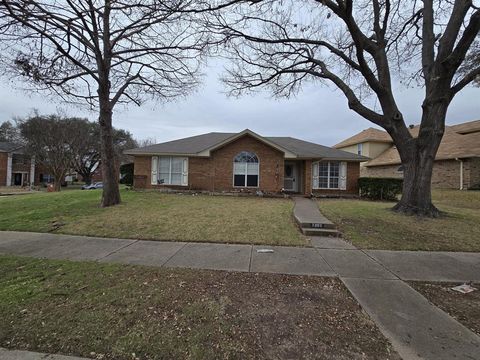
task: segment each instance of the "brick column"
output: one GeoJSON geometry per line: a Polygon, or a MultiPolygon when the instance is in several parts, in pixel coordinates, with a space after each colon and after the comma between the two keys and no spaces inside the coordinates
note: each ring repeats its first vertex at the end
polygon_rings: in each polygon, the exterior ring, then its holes
{"type": "Polygon", "coordinates": [[[304,172],[305,178],[304,182],[305,184],[304,191],[305,195],[310,195],[312,192],[312,161],[310,160],[305,160],[304,167],[304,172]]]}

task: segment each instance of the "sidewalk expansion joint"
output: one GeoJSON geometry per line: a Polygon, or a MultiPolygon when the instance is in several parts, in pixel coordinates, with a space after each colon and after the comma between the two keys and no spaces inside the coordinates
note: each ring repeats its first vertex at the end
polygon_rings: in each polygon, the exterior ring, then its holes
{"type": "Polygon", "coordinates": [[[106,255],[95,260],[95,261],[99,261],[104,259],[126,248],[142,240],[136,239],[130,239],[133,241],[129,243],[114,250],[106,255]]]}

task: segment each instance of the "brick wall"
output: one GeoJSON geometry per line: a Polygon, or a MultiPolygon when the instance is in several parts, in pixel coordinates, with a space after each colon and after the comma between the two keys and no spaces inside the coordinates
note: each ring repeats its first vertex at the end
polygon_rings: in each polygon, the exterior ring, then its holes
{"type": "Polygon", "coordinates": [[[254,152],[257,156],[259,160],[260,175],[259,176],[259,190],[270,192],[277,192],[281,190],[283,186],[284,160],[283,153],[267,145],[248,135],[246,135],[216,150],[212,153],[210,158],[189,158],[189,164],[188,177],[189,183],[188,187],[182,186],[156,185],[151,185],[151,156],[135,156],[134,163],[134,175],[138,177],[134,180],[134,186],[138,188],[175,188],[186,188],[196,190],[223,191],[228,191],[239,188],[233,188],[233,159],[239,152],[244,151],[254,152]]]}
{"type": "MultiPolygon", "coordinates": [[[[460,185],[460,162],[455,160],[440,160],[435,162],[432,175],[432,188],[442,188],[459,189],[460,185]]],[[[464,189],[472,188],[476,184],[480,183],[480,159],[473,158],[464,161],[464,177],[463,181],[464,189]]],[[[375,177],[388,177],[403,178],[403,173],[397,171],[400,165],[396,165],[367,167],[362,168],[362,176],[375,177]]]]}
{"type": "Polygon", "coordinates": [[[9,153],[1,152],[0,153],[0,186],[6,186],[7,174],[8,154],[9,153]]]}
{"type": "Polygon", "coordinates": [[[233,142],[228,144],[212,153],[212,157],[214,173],[214,191],[233,190],[233,160],[236,155],[242,151],[247,151],[255,153],[259,160],[259,185],[258,189],[269,192],[278,192],[283,188],[284,166],[284,154],[264,143],[248,135],[246,135],[233,142]]]}
{"type": "MultiPolygon", "coordinates": [[[[259,185],[258,189],[267,192],[280,192],[284,184],[284,154],[249,135],[246,135],[212,152],[210,158],[203,158],[193,157],[189,158],[188,186],[151,185],[151,156],[135,156],[134,163],[134,187],[139,188],[163,188],[219,191],[240,190],[233,187],[233,161],[235,156],[242,151],[254,152],[259,160],[259,185]]],[[[333,190],[315,190],[315,193],[336,194],[358,194],[358,179],[361,165],[357,162],[347,163],[347,191],[333,190]]],[[[304,173],[301,177],[302,185],[305,194],[311,194],[312,168],[312,160],[304,160],[303,165],[304,173]]],[[[247,188],[254,192],[257,188],[247,188]]]]}
{"type": "Polygon", "coordinates": [[[464,162],[464,188],[480,188],[480,158],[470,158],[464,162]]]}

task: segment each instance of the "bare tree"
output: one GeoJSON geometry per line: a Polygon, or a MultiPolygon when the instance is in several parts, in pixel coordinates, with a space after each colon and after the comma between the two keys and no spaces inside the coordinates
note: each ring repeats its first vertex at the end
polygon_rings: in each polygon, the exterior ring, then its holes
{"type": "Polygon", "coordinates": [[[25,151],[30,155],[35,156],[35,162],[45,168],[54,178],[54,187],[55,191],[60,191],[62,182],[67,174],[71,169],[74,157],[74,153],[72,150],[82,139],[77,136],[78,119],[72,118],[65,118],[55,115],[44,116],[37,114],[24,120],[20,120],[18,125],[22,136],[26,143],[25,151]]]}
{"type": "MultiPolygon", "coordinates": [[[[76,136],[83,140],[76,143],[72,150],[74,157],[72,167],[77,173],[81,175],[86,184],[90,184],[94,172],[101,163],[101,148],[100,125],[96,122],[90,122],[85,119],[78,119],[79,124],[76,124],[76,136]]],[[[135,147],[135,142],[129,132],[122,129],[113,128],[112,133],[113,145],[117,160],[119,164],[116,168],[124,162],[128,161],[123,153],[124,150],[135,147]]]]}
{"type": "Polygon", "coordinates": [[[104,184],[101,206],[115,205],[120,202],[115,154],[113,143],[112,126],[113,109],[119,104],[133,103],[139,105],[147,99],[154,98],[165,101],[189,94],[197,85],[202,56],[210,39],[207,33],[197,28],[194,16],[203,3],[189,0],[170,0],[166,1],[142,0],[0,0],[0,35],[2,56],[10,66],[7,73],[28,79],[35,89],[50,91],[67,101],[88,105],[98,110],[101,133],[101,161],[104,184]]]}
{"type": "Polygon", "coordinates": [[[22,142],[22,141],[19,129],[16,125],[16,123],[12,123],[11,121],[6,121],[0,124],[0,142],[11,142],[18,143],[22,142]]]}
{"type": "Polygon", "coordinates": [[[276,96],[289,96],[296,93],[307,80],[332,85],[340,90],[347,99],[349,108],[388,131],[397,147],[404,167],[404,181],[402,197],[394,209],[400,212],[436,217],[440,213],[431,202],[431,178],[435,156],[444,133],[446,112],[453,97],[480,75],[480,67],[478,61],[463,71],[458,70],[475,50],[474,42],[478,37],[480,26],[480,9],[469,0],[426,0],[421,1],[379,0],[291,0],[277,1],[273,0],[239,1],[225,11],[217,13],[215,21],[211,21],[209,26],[222,36],[226,43],[227,56],[234,61],[225,79],[234,96],[263,87],[269,87],[276,96]],[[414,137],[408,129],[394,93],[395,75],[399,80],[413,79],[426,89],[418,137],[414,137]]]}

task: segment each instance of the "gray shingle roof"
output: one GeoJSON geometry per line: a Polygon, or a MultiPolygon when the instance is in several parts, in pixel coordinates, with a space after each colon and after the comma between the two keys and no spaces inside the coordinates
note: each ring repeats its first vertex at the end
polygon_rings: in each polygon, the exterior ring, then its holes
{"type": "Polygon", "coordinates": [[[225,140],[236,134],[233,133],[221,133],[214,132],[205,134],[189,137],[171,141],[130,150],[126,152],[131,155],[152,154],[158,153],[173,154],[184,154],[189,155],[196,154],[225,140]]]}
{"type": "Polygon", "coordinates": [[[265,138],[277,144],[295,154],[300,158],[322,158],[340,160],[351,160],[366,161],[368,158],[355,154],[329,147],[306,141],[290,137],[267,137],[265,138]]]}
{"type": "Polygon", "coordinates": [[[24,146],[23,145],[18,143],[8,142],[0,142],[0,152],[9,152],[20,149],[24,146]]]}
{"type": "MultiPolygon", "coordinates": [[[[236,135],[238,133],[223,133],[213,132],[205,134],[176,140],[134,149],[126,151],[125,153],[131,155],[175,154],[194,155],[213,147],[223,142],[236,135]]],[[[317,158],[356,161],[365,161],[370,160],[365,157],[332,148],[290,137],[264,137],[265,140],[269,141],[294,154],[299,158],[317,158]]]]}

